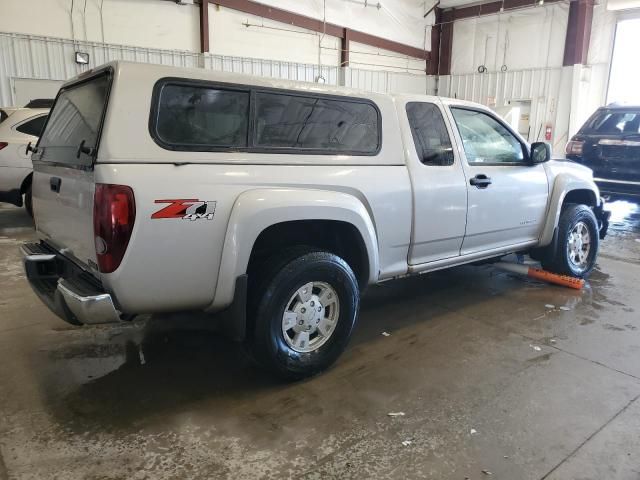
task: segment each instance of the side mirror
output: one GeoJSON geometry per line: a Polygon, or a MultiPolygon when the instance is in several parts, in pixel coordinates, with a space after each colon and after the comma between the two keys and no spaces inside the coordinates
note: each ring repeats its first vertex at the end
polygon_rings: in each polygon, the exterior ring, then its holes
{"type": "Polygon", "coordinates": [[[551,144],[544,142],[534,142],[531,146],[529,158],[529,162],[531,165],[535,165],[549,161],[551,158],[551,144]]]}

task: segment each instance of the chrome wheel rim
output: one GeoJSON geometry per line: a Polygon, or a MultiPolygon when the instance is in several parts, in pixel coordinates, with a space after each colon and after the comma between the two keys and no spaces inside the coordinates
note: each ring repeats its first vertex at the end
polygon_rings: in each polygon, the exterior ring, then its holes
{"type": "Polygon", "coordinates": [[[581,271],[586,270],[588,266],[589,256],[591,249],[591,236],[588,227],[584,222],[580,221],[573,228],[570,232],[567,244],[567,256],[572,266],[581,271]]]}
{"type": "Polygon", "coordinates": [[[287,303],[282,319],[282,331],[285,342],[292,350],[302,353],[315,351],[327,342],[334,332],[338,322],[340,305],[338,295],[330,284],[323,282],[315,281],[304,284],[296,290],[287,303]]]}

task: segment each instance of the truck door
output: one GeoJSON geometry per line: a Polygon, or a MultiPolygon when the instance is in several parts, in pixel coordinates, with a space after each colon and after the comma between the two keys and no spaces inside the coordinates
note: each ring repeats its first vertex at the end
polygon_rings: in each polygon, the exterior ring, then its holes
{"type": "Polygon", "coordinates": [[[496,116],[484,110],[467,107],[452,106],[450,109],[465,159],[462,163],[466,173],[468,198],[466,233],[461,251],[462,255],[536,242],[545,221],[549,191],[547,177],[543,164],[529,165],[527,161],[527,146],[496,116]]]}
{"type": "Polygon", "coordinates": [[[404,112],[399,112],[403,128],[404,141],[407,147],[406,156],[413,189],[414,203],[414,216],[411,243],[409,254],[409,264],[414,265],[459,256],[465,232],[467,197],[466,181],[460,160],[452,147],[451,134],[444,120],[442,105],[434,103],[409,101],[404,106],[404,112]]]}

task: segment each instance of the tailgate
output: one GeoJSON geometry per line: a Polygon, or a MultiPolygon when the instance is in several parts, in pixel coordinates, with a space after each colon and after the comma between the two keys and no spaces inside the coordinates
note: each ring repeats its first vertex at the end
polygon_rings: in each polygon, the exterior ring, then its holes
{"type": "Polygon", "coordinates": [[[32,158],[34,167],[32,190],[34,214],[37,230],[41,237],[67,256],[75,259],[78,263],[96,269],[96,258],[93,228],[93,208],[95,185],[93,168],[112,78],[111,70],[104,70],[90,77],[63,87],[58,95],[32,158]]]}

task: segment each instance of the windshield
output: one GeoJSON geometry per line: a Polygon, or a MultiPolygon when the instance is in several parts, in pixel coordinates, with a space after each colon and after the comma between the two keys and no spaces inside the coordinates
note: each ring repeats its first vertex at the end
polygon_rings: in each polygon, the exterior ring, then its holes
{"type": "Polygon", "coordinates": [[[636,134],[640,133],[640,111],[628,110],[602,110],[595,113],[592,118],[588,120],[581,130],[581,133],[591,133],[607,135],[626,134],[636,134]]]}
{"type": "Polygon", "coordinates": [[[110,85],[111,77],[109,73],[104,73],[85,82],[66,88],[59,94],[37,147],[40,154],[39,160],[65,164],[90,166],[94,158],[110,85]]]}

